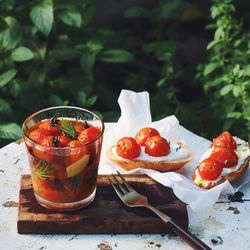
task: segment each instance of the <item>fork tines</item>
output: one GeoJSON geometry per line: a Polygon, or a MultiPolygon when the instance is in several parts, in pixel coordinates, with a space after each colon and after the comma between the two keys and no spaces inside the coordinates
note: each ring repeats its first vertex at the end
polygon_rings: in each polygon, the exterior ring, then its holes
{"type": "Polygon", "coordinates": [[[117,192],[121,195],[123,195],[131,191],[133,191],[132,187],[130,185],[119,172],[118,170],[117,172],[118,176],[113,174],[112,175],[113,179],[111,178],[109,178],[110,181],[113,187],[116,191],[117,192]]]}

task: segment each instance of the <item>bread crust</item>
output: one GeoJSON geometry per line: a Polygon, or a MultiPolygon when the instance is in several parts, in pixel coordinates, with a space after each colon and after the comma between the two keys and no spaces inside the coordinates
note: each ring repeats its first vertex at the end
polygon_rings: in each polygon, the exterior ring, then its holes
{"type": "MultiPolygon", "coordinates": [[[[194,183],[198,186],[206,189],[210,189],[222,183],[226,180],[229,180],[227,181],[232,182],[240,178],[245,172],[248,168],[250,160],[250,156],[245,159],[245,160],[238,170],[232,172],[224,176],[222,176],[220,180],[216,182],[211,182],[206,186],[204,186],[200,183],[194,183]]],[[[196,171],[195,171],[192,176],[192,177],[193,182],[196,178],[196,171]]]]}
{"type": "Polygon", "coordinates": [[[179,142],[176,143],[181,146],[183,148],[188,151],[188,156],[185,158],[181,160],[171,161],[150,161],[136,160],[130,159],[132,160],[124,159],[119,159],[113,154],[112,149],[117,146],[115,145],[111,146],[108,150],[107,153],[107,157],[112,161],[121,167],[127,170],[132,170],[138,168],[152,169],[155,170],[162,172],[173,171],[179,169],[189,162],[192,158],[192,154],[188,147],[183,143],[179,142]]]}

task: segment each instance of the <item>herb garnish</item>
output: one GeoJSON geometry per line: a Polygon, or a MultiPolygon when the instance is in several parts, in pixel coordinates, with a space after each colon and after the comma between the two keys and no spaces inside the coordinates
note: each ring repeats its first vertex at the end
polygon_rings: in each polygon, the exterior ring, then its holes
{"type": "Polygon", "coordinates": [[[58,116],[59,118],[60,114],[61,113],[54,113],[56,114],[52,117],[51,121],[51,125],[54,126],[56,126],[59,122],[58,116]]]}
{"type": "Polygon", "coordinates": [[[52,141],[53,145],[56,147],[58,147],[59,141],[59,140],[58,136],[53,136],[52,141]]]}
{"type": "Polygon", "coordinates": [[[77,137],[77,133],[73,125],[72,126],[72,122],[68,120],[61,120],[61,125],[58,126],[58,127],[64,134],[72,139],[76,139],[77,137]]]}
{"type": "Polygon", "coordinates": [[[71,190],[74,192],[77,190],[81,183],[81,176],[79,175],[77,175],[71,178],[72,182],[71,185],[72,183],[71,190]]]}
{"type": "Polygon", "coordinates": [[[84,121],[83,128],[86,129],[90,127],[87,122],[88,121],[84,121]]]}
{"type": "Polygon", "coordinates": [[[181,146],[180,146],[176,148],[176,152],[181,149],[181,146]]]}
{"type": "Polygon", "coordinates": [[[32,169],[32,173],[38,177],[42,179],[47,179],[53,177],[54,177],[53,172],[53,168],[52,168],[44,161],[40,160],[36,166],[35,165],[35,170],[33,167],[32,169]]]}

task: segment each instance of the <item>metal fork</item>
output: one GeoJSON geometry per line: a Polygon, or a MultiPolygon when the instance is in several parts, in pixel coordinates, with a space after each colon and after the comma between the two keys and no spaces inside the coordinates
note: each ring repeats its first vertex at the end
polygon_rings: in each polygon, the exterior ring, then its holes
{"type": "Polygon", "coordinates": [[[209,247],[203,242],[189,231],[182,228],[178,225],[168,216],[149,204],[148,201],[147,197],[140,194],[134,190],[131,186],[117,170],[118,176],[112,174],[113,178],[109,178],[109,180],[113,187],[116,192],[120,198],[127,206],[132,207],[145,207],[149,209],[155,213],[157,215],[166,223],[170,226],[172,230],[194,249],[201,250],[211,250],[211,248],[209,247]]]}

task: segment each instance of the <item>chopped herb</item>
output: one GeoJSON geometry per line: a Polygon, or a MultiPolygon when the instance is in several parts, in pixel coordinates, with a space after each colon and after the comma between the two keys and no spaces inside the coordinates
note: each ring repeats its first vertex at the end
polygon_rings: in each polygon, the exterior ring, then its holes
{"type": "Polygon", "coordinates": [[[88,121],[84,121],[84,122],[83,126],[85,130],[86,129],[90,127],[87,122],[88,121]]]}
{"type": "Polygon", "coordinates": [[[38,177],[42,179],[47,179],[53,177],[54,177],[53,172],[53,168],[52,168],[49,166],[48,165],[45,161],[40,160],[36,166],[32,169],[32,173],[38,177]]]}
{"type": "Polygon", "coordinates": [[[71,190],[74,192],[77,190],[81,183],[81,176],[79,175],[77,175],[71,178],[71,182],[72,186],[71,185],[71,190]]]}
{"type": "Polygon", "coordinates": [[[52,141],[53,145],[56,147],[58,147],[59,141],[59,140],[58,136],[53,136],[52,141]]]}
{"type": "Polygon", "coordinates": [[[54,126],[56,126],[59,122],[58,116],[59,118],[60,114],[61,113],[54,113],[56,114],[52,117],[51,121],[51,125],[54,126]]]}
{"type": "Polygon", "coordinates": [[[180,146],[176,148],[176,152],[180,150],[181,148],[181,146],[180,146]]]}
{"type": "Polygon", "coordinates": [[[71,121],[67,120],[61,120],[62,122],[60,126],[57,127],[64,133],[64,134],[72,139],[76,139],[77,137],[77,133],[74,127],[73,126],[71,121]]]}

